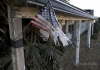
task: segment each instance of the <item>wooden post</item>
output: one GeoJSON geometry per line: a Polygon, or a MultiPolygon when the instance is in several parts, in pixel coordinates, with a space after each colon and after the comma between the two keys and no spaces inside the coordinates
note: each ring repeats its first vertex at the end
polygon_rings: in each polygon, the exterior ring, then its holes
{"type": "Polygon", "coordinates": [[[23,43],[22,40],[23,42],[22,37],[23,39],[22,32],[22,19],[20,18],[18,18],[14,15],[16,15],[16,10],[12,9],[13,8],[8,7],[8,20],[10,33],[10,37],[12,42],[12,58],[13,70],[25,70],[25,66],[24,57],[24,50],[23,43]]]}
{"type": "Polygon", "coordinates": [[[94,33],[94,22],[92,20],[91,27],[91,33],[92,31],[91,35],[95,34],[94,33]]]}
{"type": "Polygon", "coordinates": [[[69,21],[65,21],[65,26],[66,30],[65,28],[65,33],[69,33],[68,32],[69,27],[67,26],[71,23],[69,21]]]}
{"type": "Polygon", "coordinates": [[[62,23],[61,23],[63,27],[62,28],[62,29],[65,34],[66,30],[65,31],[66,27],[65,20],[62,20],[62,23]]]}
{"type": "Polygon", "coordinates": [[[91,22],[86,23],[88,24],[88,28],[87,37],[87,46],[90,48],[91,36],[91,22]]]}
{"type": "Polygon", "coordinates": [[[76,44],[76,26],[75,21],[70,21],[73,22],[73,28],[72,37],[72,41],[75,46],[76,44]]]}
{"type": "Polygon", "coordinates": [[[75,23],[76,25],[75,26],[75,30],[76,42],[76,61],[75,62],[77,66],[79,63],[79,58],[80,46],[80,27],[81,21],[79,21],[75,23]]]}

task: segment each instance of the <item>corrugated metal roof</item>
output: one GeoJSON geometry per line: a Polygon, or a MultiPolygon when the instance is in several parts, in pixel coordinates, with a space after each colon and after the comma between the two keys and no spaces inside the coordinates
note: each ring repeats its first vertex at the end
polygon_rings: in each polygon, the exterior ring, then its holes
{"type": "MultiPolygon", "coordinates": [[[[63,2],[54,0],[50,0],[54,9],[59,11],[67,13],[78,16],[87,18],[91,19],[95,19],[95,17],[94,16],[87,13],[83,10],[72,5],[68,3],[68,4],[63,2]]],[[[43,5],[47,4],[48,0],[28,0],[28,2],[31,1],[30,3],[34,2],[33,3],[35,2],[39,4],[37,5],[45,6],[43,5]]]]}

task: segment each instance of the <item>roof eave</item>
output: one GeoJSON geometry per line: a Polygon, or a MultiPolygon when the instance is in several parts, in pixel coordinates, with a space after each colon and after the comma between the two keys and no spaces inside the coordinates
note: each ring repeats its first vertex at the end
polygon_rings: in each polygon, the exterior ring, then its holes
{"type": "MultiPolygon", "coordinates": [[[[73,6],[73,5],[70,5],[71,4],[67,5],[66,3],[65,4],[58,1],[52,1],[53,4],[53,8],[58,11],[65,12],[65,13],[68,13],[73,15],[80,16],[80,17],[88,18],[88,19],[95,19],[95,17],[93,15],[91,15],[85,12],[83,10],[73,6]],[[57,4],[61,5],[65,7],[65,9],[63,9],[62,7],[60,8],[60,6],[58,7],[57,4]],[[69,5],[70,5],[70,6],[69,5]]],[[[39,3],[39,2],[35,2],[35,1],[29,0],[26,2],[30,4],[35,4],[40,6],[46,6],[44,5],[45,3],[44,2],[42,3],[41,2],[39,3]]]]}

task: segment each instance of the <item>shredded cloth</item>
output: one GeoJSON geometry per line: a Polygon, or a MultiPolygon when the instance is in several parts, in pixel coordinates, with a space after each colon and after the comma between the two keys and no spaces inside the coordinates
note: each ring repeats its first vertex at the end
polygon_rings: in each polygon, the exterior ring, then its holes
{"type": "Polygon", "coordinates": [[[40,14],[39,14],[34,17],[33,18],[30,23],[30,25],[31,23],[33,27],[34,26],[38,28],[43,30],[40,30],[41,36],[42,38],[43,36],[43,40],[47,40],[50,36],[52,38],[56,46],[58,44],[64,46],[68,46],[70,43],[71,45],[71,43],[70,39],[66,36],[62,30],[61,24],[59,23],[56,17],[55,12],[50,1],[48,1],[47,6],[44,7],[44,10],[43,8],[40,14]]]}

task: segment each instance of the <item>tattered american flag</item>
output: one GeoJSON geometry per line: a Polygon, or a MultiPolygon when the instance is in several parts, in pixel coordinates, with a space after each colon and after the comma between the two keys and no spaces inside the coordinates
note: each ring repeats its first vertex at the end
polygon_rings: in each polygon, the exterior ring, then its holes
{"type": "Polygon", "coordinates": [[[33,24],[31,25],[38,28],[38,29],[42,29],[46,31],[49,31],[51,27],[50,23],[46,20],[40,15],[37,15],[33,17],[29,24],[33,24]]]}

